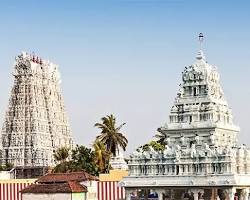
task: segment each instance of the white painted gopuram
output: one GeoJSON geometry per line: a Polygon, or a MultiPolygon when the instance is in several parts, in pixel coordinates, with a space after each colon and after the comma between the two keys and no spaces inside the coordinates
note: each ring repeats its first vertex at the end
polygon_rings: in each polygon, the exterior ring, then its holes
{"type": "Polygon", "coordinates": [[[1,135],[2,164],[11,163],[15,166],[26,167],[52,166],[55,164],[53,154],[56,149],[63,146],[72,147],[73,142],[67,117],[65,112],[63,100],[60,90],[60,75],[58,71],[58,66],[50,62],[28,54],[24,52],[20,55],[16,57],[14,73],[14,85],[12,89],[11,95],[2,130],[1,135]]]}
{"type": "Polygon", "coordinates": [[[128,163],[129,169],[129,176],[124,178],[120,183],[126,190],[126,199],[150,199],[150,195],[161,200],[194,200],[203,199],[207,200],[228,199],[232,200],[236,199],[249,200],[250,178],[250,150],[244,145],[238,145],[238,139],[239,127],[234,125],[231,111],[224,96],[220,83],[220,77],[215,66],[208,64],[201,49],[197,54],[195,63],[185,68],[182,74],[182,82],[170,114],[168,123],[159,129],[163,133],[166,135],[166,149],[162,152],[155,152],[152,148],[148,151],[137,150],[131,155],[128,163]]]}

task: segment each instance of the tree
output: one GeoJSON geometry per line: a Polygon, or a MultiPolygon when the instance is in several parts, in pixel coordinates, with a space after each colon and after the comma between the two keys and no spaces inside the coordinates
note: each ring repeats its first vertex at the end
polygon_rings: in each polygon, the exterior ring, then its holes
{"type": "Polygon", "coordinates": [[[162,128],[159,128],[157,129],[158,133],[154,136],[158,139],[157,141],[159,144],[160,142],[160,144],[165,146],[166,145],[166,141],[167,135],[160,129],[162,128]]]}
{"type": "Polygon", "coordinates": [[[91,149],[81,145],[82,146],[78,146],[78,144],[74,150],[72,150],[72,171],[81,171],[83,170],[90,174],[94,175],[98,175],[98,169],[96,165],[95,164],[95,155],[93,151],[91,149]]]}
{"type": "Polygon", "coordinates": [[[66,161],[68,158],[70,154],[70,149],[66,147],[60,147],[62,148],[58,148],[54,154],[54,157],[57,162],[62,163],[66,162],[66,161]]]}
{"type": "Polygon", "coordinates": [[[138,148],[137,149],[138,152],[141,148],[142,152],[149,151],[150,151],[150,147],[152,147],[155,151],[159,152],[163,152],[165,148],[165,145],[160,144],[158,141],[151,141],[148,143],[143,145],[138,148]]]}
{"type": "MultiPolygon", "coordinates": [[[[54,173],[61,173],[70,172],[85,171],[90,174],[95,175],[95,176],[98,175],[98,169],[95,164],[95,156],[94,152],[90,149],[84,146],[79,146],[77,145],[72,151],[71,159],[69,161],[65,161],[58,164],[52,171],[54,173]]],[[[62,160],[62,158],[56,154],[58,153],[56,152],[54,156],[57,157],[57,156],[61,159],[58,160],[62,160]]]]}
{"type": "Polygon", "coordinates": [[[158,152],[163,152],[165,148],[165,145],[160,144],[158,141],[152,141],[149,143],[150,147],[151,145],[153,149],[158,152]]]}
{"type": "Polygon", "coordinates": [[[108,115],[105,117],[101,118],[102,123],[96,123],[94,126],[100,129],[101,129],[101,131],[100,135],[97,136],[96,139],[103,143],[106,147],[106,149],[107,151],[112,153],[114,157],[115,155],[116,157],[116,153],[119,152],[119,147],[121,147],[125,152],[128,141],[124,135],[120,132],[121,128],[126,124],[124,123],[123,122],[120,126],[116,127],[116,121],[115,117],[111,114],[112,115],[108,115]]]}
{"type": "Polygon", "coordinates": [[[70,154],[70,149],[66,147],[60,147],[62,148],[58,148],[54,154],[55,155],[53,155],[58,164],[54,168],[52,171],[52,172],[57,173],[65,173],[69,171],[70,171],[70,166],[69,164],[70,162],[66,160],[69,158],[70,154]]]}
{"type": "Polygon", "coordinates": [[[99,174],[100,173],[107,173],[109,170],[109,161],[111,153],[107,151],[104,144],[98,140],[95,140],[94,144],[93,145],[95,157],[95,163],[98,167],[99,174]]]}
{"type": "Polygon", "coordinates": [[[149,144],[145,144],[143,145],[138,148],[137,149],[138,153],[140,149],[144,152],[147,151],[151,150],[150,149],[150,145],[149,144]]]}
{"type": "Polygon", "coordinates": [[[72,165],[72,161],[65,161],[67,162],[60,163],[53,168],[52,172],[55,173],[61,173],[72,172],[72,167],[73,169],[72,165]]]}

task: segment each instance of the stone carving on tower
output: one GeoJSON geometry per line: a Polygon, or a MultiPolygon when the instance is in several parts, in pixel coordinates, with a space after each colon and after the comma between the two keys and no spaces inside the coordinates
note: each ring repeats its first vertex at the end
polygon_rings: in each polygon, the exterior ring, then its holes
{"type": "Polygon", "coordinates": [[[70,128],[64,106],[63,98],[60,89],[60,75],[58,70],[58,66],[50,62],[23,52],[22,54],[16,57],[14,73],[14,85],[12,89],[8,107],[2,129],[1,140],[2,138],[2,164],[11,163],[15,166],[29,167],[52,166],[55,164],[53,156],[54,151],[58,148],[64,146],[72,148],[73,142],[70,128]]]}
{"type": "Polygon", "coordinates": [[[182,83],[176,98],[169,117],[169,122],[159,129],[160,131],[166,134],[171,140],[181,138],[186,145],[192,146],[191,143],[205,143],[211,146],[235,146],[237,143],[239,128],[233,122],[232,112],[225,99],[223,91],[220,84],[220,77],[215,66],[208,64],[201,49],[196,57],[196,61],[193,65],[186,67],[182,73],[182,83]]]}

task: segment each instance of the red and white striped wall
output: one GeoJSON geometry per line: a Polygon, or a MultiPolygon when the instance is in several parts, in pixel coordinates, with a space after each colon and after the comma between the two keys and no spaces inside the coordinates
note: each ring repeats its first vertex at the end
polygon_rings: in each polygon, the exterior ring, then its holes
{"type": "Polygon", "coordinates": [[[0,200],[21,200],[21,194],[22,193],[18,192],[25,188],[32,183],[0,183],[0,200]]]}
{"type": "Polygon", "coordinates": [[[98,183],[98,200],[121,200],[125,199],[125,189],[123,187],[119,187],[117,181],[101,181],[99,182],[98,183]]]}
{"type": "MultiPolygon", "coordinates": [[[[121,187],[118,186],[118,182],[116,181],[100,181],[97,186],[98,194],[98,200],[121,200],[125,199],[125,189],[121,187]]],[[[30,185],[34,183],[30,182],[25,182],[27,183],[21,182],[17,182],[9,183],[5,182],[1,183],[0,181],[0,200],[22,200],[20,191],[30,185]]]]}

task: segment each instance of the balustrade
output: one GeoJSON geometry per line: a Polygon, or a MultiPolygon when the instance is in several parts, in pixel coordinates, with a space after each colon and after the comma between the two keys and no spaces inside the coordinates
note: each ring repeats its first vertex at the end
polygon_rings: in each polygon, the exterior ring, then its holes
{"type": "Polygon", "coordinates": [[[143,175],[147,176],[154,175],[158,176],[156,175],[162,176],[160,175],[173,176],[179,176],[198,175],[219,174],[228,174],[232,172],[231,169],[231,163],[227,162],[222,163],[218,162],[214,163],[173,163],[169,164],[167,163],[154,163],[146,162],[144,163],[139,163],[129,164],[129,169],[131,177],[132,176],[143,175]]]}

